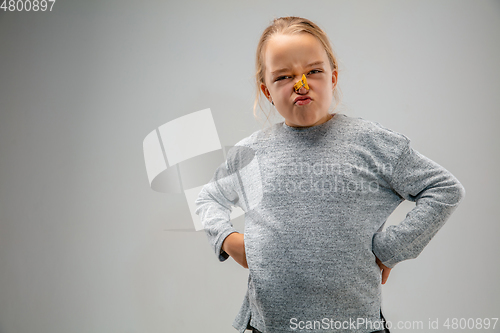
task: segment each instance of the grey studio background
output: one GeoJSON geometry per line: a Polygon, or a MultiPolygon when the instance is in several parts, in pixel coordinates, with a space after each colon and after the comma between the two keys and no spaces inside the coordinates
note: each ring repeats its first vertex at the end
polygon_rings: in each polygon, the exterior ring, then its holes
{"type": "MultiPolygon", "coordinates": [[[[468,191],[460,207],[417,259],[397,264],[383,288],[383,313],[390,322],[439,320],[440,325],[448,318],[500,318],[500,293],[498,192],[500,75],[500,1],[486,1],[210,1],[172,2],[168,1],[57,1],[50,12],[0,12],[0,333],[26,333],[237,332],[231,325],[245,295],[248,272],[231,260],[219,263],[202,231],[195,232],[183,194],[153,192],[148,184],[142,148],[144,136],[160,125],[190,113],[210,107],[222,145],[230,146],[264,126],[252,117],[254,90],[253,82],[255,49],[261,33],[274,17],[296,15],[312,19],[328,33],[340,62],[339,84],[344,96],[339,112],[372,120],[410,137],[414,148],[451,171],[468,191]]],[[[412,205],[401,205],[387,223],[399,223],[412,205]]],[[[427,330],[394,329],[390,332],[422,332],[427,330]]],[[[234,226],[243,231],[243,220],[237,219],[234,226]]]]}

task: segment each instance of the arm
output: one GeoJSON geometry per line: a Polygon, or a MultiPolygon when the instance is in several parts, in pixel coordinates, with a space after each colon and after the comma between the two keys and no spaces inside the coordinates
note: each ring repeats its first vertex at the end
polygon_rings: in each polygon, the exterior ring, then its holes
{"type": "Polygon", "coordinates": [[[399,157],[392,174],[389,178],[392,188],[404,199],[416,202],[416,206],[407,214],[405,219],[398,225],[387,227],[385,231],[374,233],[372,247],[374,253],[386,267],[392,268],[398,263],[404,260],[415,258],[419,255],[432,238],[443,225],[465,195],[464,187],[451,173],[436,163],[411,148],[408,143],[399,157]]]}
{"type": "Polygon", "coordinates": [[[228,151],[226,161],[219,166],[210,182],[203,187],[195,203],[197,207],[195,213],[199,215],[204,229],[211,245],[220,261],[224,261],[230,256],[243,267],[247,268],[244,240],[244,235],[237,232],[233,227],[230,221],[231,206],[239,206],[246,212],[260,202],[263,193],[256,184],[260,184],[260,174],[253,149],[244,144],[252,139],[250,137],[240,141],[228,151]]]}
{"type": "MultiPolygon", "coordinates": [[[[233,228],[228,219],[231,211],[231,209],[212,200],[210,195],[206,196],[202,190],[196,202],[198,206],[196,213],[201,214],[206,233],[212,246],[217,254],[220,261],[224,261],[230,256],[239,264],[245,268],[248,268],[246,257],[244,241],[244,234],[239,233],[233,228]]],[[[229,205],[229,200],[226,204],[229,205]]]]}
{"type": "Polygon", "coordinates": [[[210,244],[214,250],[220,261],[225,261],[230,255],[222,249],[222,245],[227,236],[233,233],[237,233],[237,229],[234,229],[230,221],[231,206],[235,206],[239,200],[239,196],[235,190],[235,186],[237,181],[236,174],[229,174],[227,166],[227,161],[219,166],[210,182],[203,187],[195,202],[197,207],[195,213],[200,216],[201,222],[210,244]]]}

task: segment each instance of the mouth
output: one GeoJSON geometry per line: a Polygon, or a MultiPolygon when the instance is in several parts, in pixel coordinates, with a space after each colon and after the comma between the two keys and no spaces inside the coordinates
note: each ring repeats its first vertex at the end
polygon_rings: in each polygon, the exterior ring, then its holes
{"type": "Polygon", "coordinates": [[[299,96],[294,100],[294,104],[299,105],[305,105],[309,104],[312,100],[310,97],[306,96],[299,96]]]}

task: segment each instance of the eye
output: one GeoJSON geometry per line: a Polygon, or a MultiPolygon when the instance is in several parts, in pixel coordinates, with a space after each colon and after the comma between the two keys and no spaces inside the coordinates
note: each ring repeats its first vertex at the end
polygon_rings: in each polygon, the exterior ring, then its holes
{"type": "Polygon", "coordinates": [[[289,78],[289,76],[281,76],[277,78],[276,77],[275,82],[278,81],[282,80],[286,78],[289,78]]]}
{"type": "Polygon", "coordinates": [[[315,69],[316,70],[312,70],[307,74],[313,74],[323,72],[321,70],[315,69]]]}

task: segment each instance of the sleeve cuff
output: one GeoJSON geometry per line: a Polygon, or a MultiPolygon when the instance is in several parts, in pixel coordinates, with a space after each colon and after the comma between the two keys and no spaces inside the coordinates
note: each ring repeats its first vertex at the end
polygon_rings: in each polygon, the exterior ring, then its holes
{"type": "Polygon", "coordinates": [[[226,252],[222,250],[222,245],[226,237],[232,233],[237,232],[239,232],[237,230],[231,227],[226,230],[220,234],[216,242],[215,243],[215,252],[218,256],[219,261],[223,261],[228,260],[229,256],[226,252]]]}

